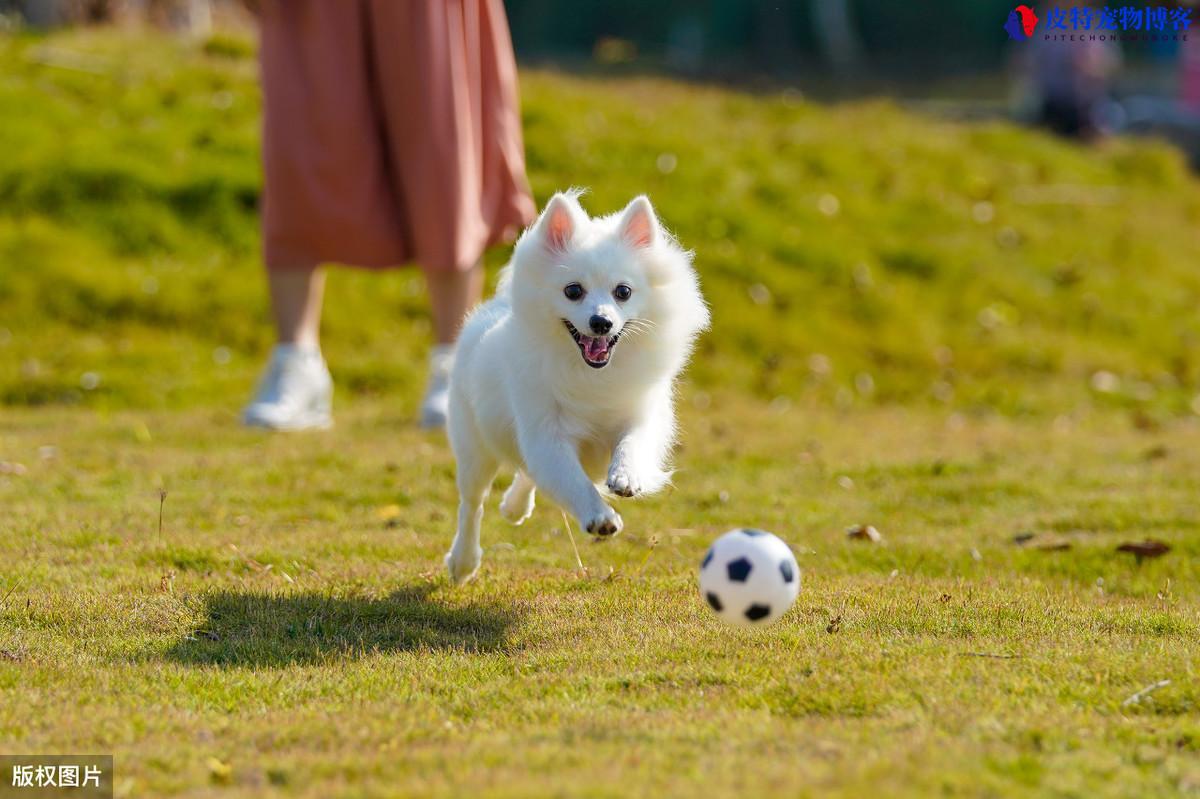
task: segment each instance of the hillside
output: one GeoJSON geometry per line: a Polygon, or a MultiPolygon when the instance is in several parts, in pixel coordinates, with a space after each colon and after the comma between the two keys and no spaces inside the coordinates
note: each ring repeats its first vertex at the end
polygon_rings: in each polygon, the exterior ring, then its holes
{"type": "MultiPolygon", "coordinates": [[[[703,389],[825,405],[928,403],[1009,413],[1058,414],[1096,403],[1135,406],[1152,415],[1187,414],[1198,381],[1200,192],[1177,153],[1153,142],[1117,141],[1091,151],[1004,124],[962,126],[915,115],[882,101],[823,106],[787,94],[758,96],[647,79],[610,81],[527,70],[522,79],[530,178],[540,201],[558,187],[586,185],[588,209],[603,213],[646,191],[684,244],[694,249],[716,320],[690,375],[703,389]]],[[[252,48],[233,38],[192,45],[106,33],[68,33],[48,38],[0,38],[0,118],[0,280],[0,401],[10,404],[83,403],[100,407],[176,407],[216,401],[233,409],[251,385],[269,340],[256,234],[258,94],[252,48]]],[[[325,344],[344,395],[386,394],[411,402],[427,334],[419,272],[410,270],[384,278],[343,270],[332,279],[325,344]]],[[[488,256],[494,266],[507,256],[499,249],[488,256]]]]}

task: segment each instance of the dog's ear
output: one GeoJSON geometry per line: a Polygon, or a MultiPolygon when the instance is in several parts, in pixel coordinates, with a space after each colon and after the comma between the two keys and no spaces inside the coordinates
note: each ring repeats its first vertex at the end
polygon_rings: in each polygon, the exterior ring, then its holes
{"type": "Polygon", "coordinates": [[[583,213],[581,208],[573,196],[559,192],[555,194],[546,205],[537,224],[538,238],[546,248],[552,252],[561,253],[567,250],[579,224],[583,213]]]}
{"type": "Polygon", "coordinates": [[[655,243],[661,234],[658,219],[648,198],[644,195],[640,195],[632,200],[623,211],[618,228],[622,241],[636,249],[648,248],[655,243]]]}

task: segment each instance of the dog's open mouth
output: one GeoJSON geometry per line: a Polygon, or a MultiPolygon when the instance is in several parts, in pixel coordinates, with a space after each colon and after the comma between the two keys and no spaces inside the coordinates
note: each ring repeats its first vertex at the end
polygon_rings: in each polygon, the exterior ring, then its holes
{"type": "Polygon", "coordinates": [[[562,320],[579,348],[584,360],[590,367],[598,369],[608,365],[613,350],[617,344],[620,334],[609,336],[592,336],[580,333],[569,321],[562,320]]]}

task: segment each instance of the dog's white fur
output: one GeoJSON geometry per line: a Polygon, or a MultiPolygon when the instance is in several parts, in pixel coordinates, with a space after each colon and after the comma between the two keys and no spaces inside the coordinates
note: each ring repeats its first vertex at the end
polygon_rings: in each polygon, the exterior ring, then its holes
{"type": "Polygon", "coordinates": [[[533,511],[535,486],[575,516],[582,528],[597,535],[614,535],[623,522],[595,485],[602,479],[612,495],[635,496],[659,490],[668,483],[667,459],[676,434],[672,388],[709,316],[690,257],[660,225],[648,199],[636,197],[621,213],[589,219],[573,191],[556,194],[518,242],[495,296],[471,314],[459,338],[450,385],[448,434],[457,463],[459,500],[457,534],[445,560],[452,580],[461,583],[474,575],[481,560],[480,522],[491,483],[501,465],[516,466],[516,473],[499,506],[503,517],[520,525],[533,511]],[[592,368],[564,320],[585,333],[593,316],[606,317],[614,325],[608,335],[620,334],[604,368],[592,368]],[[575,302],[563,295],[565,286],[578,282],[587,293],[575,302]],[[630,286],[633,294],[621,302],[613,293],[618,284],[630,286]]]}

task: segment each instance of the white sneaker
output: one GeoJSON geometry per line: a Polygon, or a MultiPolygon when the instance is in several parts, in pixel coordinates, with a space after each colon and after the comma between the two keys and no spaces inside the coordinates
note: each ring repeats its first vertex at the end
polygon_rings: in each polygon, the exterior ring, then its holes
{"type": "Polygon", "coordinates": [[[319,350],[299,348],[291,344],[276,345],[272,352],[267,369],[254,398],[243,412],[243,421],[248,426],[284,431],[329,428],[332,424],[331,408],[332,382],[329,372],[319,350]]]}
{"type": "Polygon", "coordinates": [[[420,411],[420,426],[425,429],[437,429],[444,428],[447,422],[449,381],[454,358],[454,345],[437,345],[431,351],[429,361],[429,375],[427,387],[420,411]]]}

